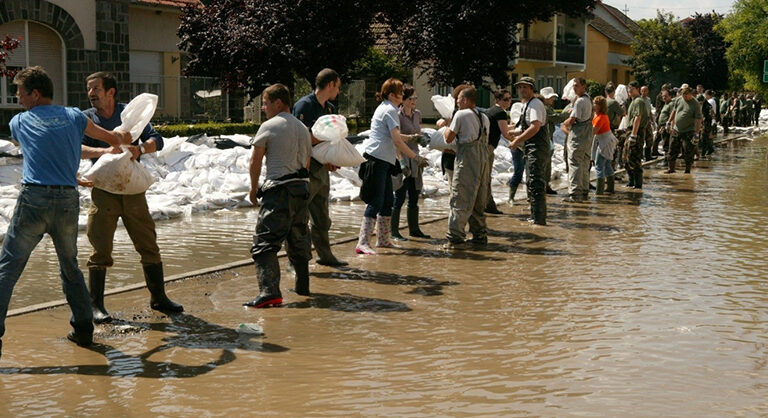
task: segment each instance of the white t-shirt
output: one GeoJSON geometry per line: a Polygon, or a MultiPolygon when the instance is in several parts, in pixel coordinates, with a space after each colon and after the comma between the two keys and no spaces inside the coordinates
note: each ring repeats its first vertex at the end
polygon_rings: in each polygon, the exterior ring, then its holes
{"type": "Polygon", "coordinates": [[[485,130],[486,143],[489,129],[490,129],[490,123],[488,118],[485,114],[481,113],[476,109],[462,109],[455,113],[454,117],[452,119],[449,129],[456,134],[456,140],[461,144],[465,144],[477,140],[480,132],[480,119],[477,114],[482,118],[485,130]]]}
{"type": "Polygon", "coordinates": [[[578,122],[584,122],[592,119],[592,105],[591,100],[587,94],[581,96],[575,101],[570,117],[575,117],[578,122]]]}
{"type": "Polygon", "coordinates": [[[289,113],[282,112],[263,123],[258,130],[256,135],[250,141],[253,146],[265,148],[266,164],[266,180],[275,180],[283,176],[294,173],[305,167],[311,154],[311,141],[308,129],[301,121],[289,113]]]}
{"type": "Polygon", "coordinates": [[[525,111],[525,115],[520,115],[525,117],[525,121],[528,126],[534,121],[537,120],[541,122],[542,126],[546,126],[547,116],[546,108],[542,101],[535,97],[531,99],[530,104],[527,103],[523,103],[523,109],[525,110],[527,104],[528,109],[525,111]]]}

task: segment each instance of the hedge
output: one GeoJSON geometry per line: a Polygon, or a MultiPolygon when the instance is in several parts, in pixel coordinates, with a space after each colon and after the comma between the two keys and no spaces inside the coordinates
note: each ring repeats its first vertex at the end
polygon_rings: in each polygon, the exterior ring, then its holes
{"type": "MultiPolygon", "coordinates": [[[[155,125],[153,126],[163,137],[171,137],[180,136],[184,137],[202,133],[211,136],[241,134],[252,135],[256,133],[260,125],[248,122],[243,123],[205,122],[207,123],[189,124],[155,125]]],[[[357,122],[353,119],[346,121],[351,133],[357,128],[357,122]]],[[[366,126],[361,123],[361,127],[366,126]]]]}

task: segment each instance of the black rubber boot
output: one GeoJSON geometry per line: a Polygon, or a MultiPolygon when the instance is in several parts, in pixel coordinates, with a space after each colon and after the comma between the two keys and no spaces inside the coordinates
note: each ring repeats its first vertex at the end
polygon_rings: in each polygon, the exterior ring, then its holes
{"type": "Polygon", "coordinates": [[[692,165],[686,164],[684,173],[687,174],[689,174],[691,171],[692,165]]]}
{"type": "Polygon", "coordinates": [[[165,293],[164,278],[162,263],[143,265],[143,269],[148,290],[151,294],[150,305],[151,308],[162,312],[175,313],[183,312],[183,306],[170,300],[165,293]]]}
{"type": "Polygon", "coordinates": [[[424,238],[431,238],[431,236],[424,233],[420,230],[419,223],[419,208],[417,207],[412,208],[408,206],[407,211],[407,218],[409,230],[409,234],[411,237],[424,238]]]}
{"type": "Polygon", "coordinates": [[[598,178],[597,180],[596,195],[601,195],[605,193],[605,178],[598,178]]]}
{"type": "Polygon", "coordinates": [[[257,278],[260,292],[258,297],[242,305],[255,308],[266,308],[270,306],[280,306],[282,303],[282,296],[279,288],[280,276],[280,270],[277,253],[270,252],[254,256],[254,261],[257,273],[257,278]]]}
{"type": "Polygon", "coordinates": [[[489,190],[487,202],[486,206],[484,210],[485,213],[499,215],[504,214],[497,207],[494,199],[492,195],[489,190]]]}
{"type": "Polygon", "coordinates": [[[67,339],[77,344],[78,346],[85,347],[92,345],[93,341],[92,334],[83,333],[72,330],[67,336],[67,339]]]}
{"type": "Polygon", "coordinates": [[[293,265],[295,277],[294,292],[300,295],[305,296],[311,296],[310,287],[310,281],[309,272],[308,261],[294,260],[291,264],[293,265]]]}
{"type": "Polygon", "coordinates": [[[627,170],[628,179],[628,183],[625,186],[629,188],[634,187],[635,183],[635,177],[636,173],[632,171],[627,170]]]}
{"type": "Polygon", "coordinates": [[[91,305],[93,313],[93,322],[98,324],[111,322],[112,318],[105,308],[104,305],[104,297],[106,273],[106,269],[89,268],[89,289],[91,305]]]}
{"type": "Polygon", "coordinates": [[[634,176],[635,178],[633,187],[636,189],[642,189],[643,183],[643,173],[644,172],[640,171],[636,172],[634,176]]]}
{"type": "Polygon", "coordinates": [[[551,195],[557,195],[557,191],[553,190],[550,184],[547,184],[546,189],[546,194],[551,195]]]}
{"type": "Polygon", "coordinates": [[[519,186],[515,186],[509,185],[510,190],[509,191],[509,196],[508,201],[511,205],[514,200],[518,187],[519,186]]]}
{"type": "Polygon", "coordinates": [[[408,239],[401,235],[399,231],[399,227],[400,215],[401,209],[393,208],[390,225],[391,235],[392,238],[397,241],[407,241],[408,239]]]}
{"type": "Polygon", "coordinates": [[[605,190],[607,194],[613,194],[615,191],[615,180],[614,176],[609,176],[607,177],[606,178],[606,190],[605,190]]]}

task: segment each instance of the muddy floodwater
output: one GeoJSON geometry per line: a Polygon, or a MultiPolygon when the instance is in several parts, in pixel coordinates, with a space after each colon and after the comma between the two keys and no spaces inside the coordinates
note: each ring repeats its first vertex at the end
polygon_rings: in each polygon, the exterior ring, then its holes
{"type": "MultiPolygon", "coordinates": [[[[311,264],[313,297],[302,297],[288,291],[293,281],[283,272],[284,307],[246,311],[239,305],[257,295],[254,269],[249,266],[170,283],[167,292],[188,310],[171,318],[148,310],[146,289],[106,298],[117,323],[96,327],[95,346],[86,350],[66,341],[68,309],[59,308],[9,318],[0,363],[0,416],[256,416],[260,415],[515,416],[768,416],[768,204],[767,137],[750,142],[738,141],[718,150],[712,161],[697,162],[693,174],[663,174],[660,168],[647,169],[643,193],[617,188],[618,194],[581,204],[562,204],[559,196],[549,201],[549,227],[528,226],[524,207],[501,206],[506,215],[489,217],[489,246],[457,252],[442,251],[439,240],[413,240],[374,256],[353,256],[353,243],[338,245],[333,251],[350,261],[349,268],[333,269],[311,264]],[[239,323],[252,324],[253,335],[236,331],[239,323]]],[[[239,211],[158,224],[160,238],[176,229],[176,239],[160,244],[164,251],[189,251],[190,263],[240,251],[233,259],[245,259],[256,212],[239,211]],[[207,245],[198,231],[220,229],[222,239],[208,252],[187,250],[189,245],[207,245]]],[[[339,236],[355,232],[360,206],[335,206],[339,236]]],[[[446,221],[425,224],[424,232],[444,237],[446,221]]],[[[51,277],[52,298],[60,298],[57,278],[51,277]]],[[[435,204],[425,212],[436,215],[445,213],[435,204]]],[[[184,262],[171,268],[184,271],[184,262]]]]}

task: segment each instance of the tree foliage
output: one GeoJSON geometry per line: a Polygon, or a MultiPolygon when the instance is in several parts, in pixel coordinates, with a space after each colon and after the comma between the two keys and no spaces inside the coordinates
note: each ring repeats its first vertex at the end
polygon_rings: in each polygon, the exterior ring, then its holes
{"type": "Polygon", "coordinates": [[[0,38],[0,77],[4,76],[11,77],[15,76],[15,71],[7,69],[5,65],[6,60],[10,55],[14,49],[18,48],[20,45],[21,37],[15,38],[5,34],[5,38],[0,38]]]}
{"type": "Polygon", "coordinates": [[[211,76],[220,79],[225,89],[240,87],[253,97],[259,95],[267,84],[279,82],[292,87],[295,73],[312,82],[321,68],[330,67],[344,74],[354,61],[364,54],[373,41],[370,27],[375,11],[368,1],[360,0],[296,0],[290,6],[279,0],[210,0],[205,7],[188,7],[183,10],[178,34],[181,40],[178,47],[188,53],[189,61],[183,72],[188,75],[211,76]]]}
{"type": "Polygon", "coordinates": [[[410,77],[411,71],[402,64],[397,58],[382,51],[372,47],[367,51],[366,55],[355,61],[349,71],[349,77],[353,79],[362,79],[370,76],[374,77],[377,85],[380,85],[389,78],[392,77],[405,81],[410,77]]]}
{"type": "Polygon", "coordinates": [[[632,44],[634,55],[630,61],[635,78],[642,84],[657,87],[666,82],[670,82],[677,85],[686,81],[693,61],[694,41],[689,30],[679,23],[675,16],[670,13],[664,14],[659,11],[655,19],[643,19],[637,22],[641,29],[635,36],[635,40],[632,44]]]}
{"type": "Polygon", "coordinates": [[[768,5],[768,0],[737,0],[732,7],[732,13],[725,17],[716,27],[719,32],[728,44],[726,55],[731,72],[731,87],[736,88],[740,78],[744,83],[744,88],[762,93],[763,98],[768,96],[768,84],[762,83],[763,67],[763,61],[768,58],[768,5]]]}
{"type": "Polygon", "coordinates": [[[509,85],[508,72],[515,57],[517,25],[539,20],[548,21],[558,11],[574,16],[586,16],[595,5],[596,0],[552,0],[546,1],[524,0],[512,1],[506,0],[472,1],[438,0],[387,1],[382,17],[395,34],[392,44],[393,51],[407,67],[418,67],[428,75],[429,84],[455,85],[466,80],[477,85],[488,85],[489,77],[496,85],[509,85]]]}
{"type": "Polygon", "coordinates": [[[725,90],[728,86],[728,64],[726,58],[727,45],[722,35],[715,31],[715,27],[724,17],[713,12],[708,14],[696,14],[684,24],[690,32],[694,43],[692,62],[688,80],[691,85],[702,84],[706,89],[725,90]]]}

